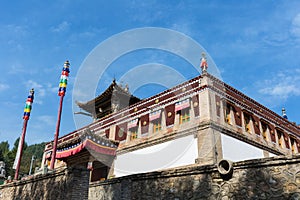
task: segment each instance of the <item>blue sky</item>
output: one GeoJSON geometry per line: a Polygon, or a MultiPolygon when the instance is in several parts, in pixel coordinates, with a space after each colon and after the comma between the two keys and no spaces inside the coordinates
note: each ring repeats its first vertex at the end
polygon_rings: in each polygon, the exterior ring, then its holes
{"type": "MultiPolygon", "coordinates": [[[[54,135],[59,99],[57,95],[59,78],[64,61],[68,59],[71,64],[71,72],[63,109],[60,135],[66,134],[76,129],[73,118],[72,103],[72,90],[77,73],[85,59],[96,46],[113,35],[130,29],[148,27],[161,27],[178,31],[192,38],[204,47],[214,61],[219,70],[224,81],[276,112],[280,114],[282,106],[286,108],[289,119],[300,124],[300,108],[299,104],[300,88],[300,1],[273,1],[269,0],[257,1],[178,1],[174,0],[164,1],[54,1],[48,4],[43,1],[1,1],[0,12],[0,64],[2,77],[0,81],[0,93],[1,115],[0,141],[8,140],[11,144],[21,134],[23,110],[27,94],[30,88],[34,87],[36,92],[34,103],[27,131],[26,140],[29,144],[52,140],[54,135]]],[[[147,50],[122,56],[112,64],[106,74],[104,79],[99,82],[97,94],[107,86],[113,78],[120,79],[125,72],[136,66],[144,63],[155,62],[174,67],[178,71],[188,78],[198,75],[196,70],[186,70],[187,62],[163,51],[147,50]]],[[[154,94],[166,87],[150,85],[138,89],[134,94],[143,97],[154,94]]]]}

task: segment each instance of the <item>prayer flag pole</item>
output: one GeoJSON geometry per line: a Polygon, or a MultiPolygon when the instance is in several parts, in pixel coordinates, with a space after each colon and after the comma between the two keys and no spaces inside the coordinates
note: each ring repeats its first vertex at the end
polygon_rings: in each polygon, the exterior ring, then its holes
{"type": "Polygon", "coordinates": [[[24,120],[23,125],[22,134],[19,140],[19,144],[15,160],[13,167],[16,171],[15,170],[15,175],[14,180],[17,180],[19,175],[19,171],[22,157],[24,143],[27,126],[28,121],[30,117],[30,114],[34,97],[34,89],[31,89],[25,105],[23,118],[24,120]]]}
{"type": "Polygon", "coordinates": [[[51,160],[50,169],[54,169],[55,162],[56,156],[57,146],[59,134],[60,125],[62,109],[63,101],[63,99],[65,95],[67,83],[67,80],[70,72],[69,69],[69,61],[67,61],[64,63],[64,67],[63,67],[61,76],[59,86],[58,96],[60,96],[60,100],[58,112],[58,117],[54,139],[52,155],[51,160]]]}

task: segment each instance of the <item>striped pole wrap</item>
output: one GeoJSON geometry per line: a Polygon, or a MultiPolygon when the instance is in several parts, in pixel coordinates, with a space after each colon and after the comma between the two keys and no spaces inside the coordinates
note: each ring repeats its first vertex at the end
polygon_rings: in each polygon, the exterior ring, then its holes
{"type": "Polygon", "coordinates": [[[32,105],[34,98],[34,89],[32,88],[29,93],[29,95],[26,101],[24,111],[23,119],[25,120],[29,120],[30,115],[32,107],[32,105]]]}
{"type": "Polygon", "coordinates": [[[70,72],[69,67],[70,64],[69,61],[66,61],[64,64],[64,66],[62,70],[62,73],[60,79],[59,87],[58,96],[64,96],[66,91],[68,77],[70,72]]]}

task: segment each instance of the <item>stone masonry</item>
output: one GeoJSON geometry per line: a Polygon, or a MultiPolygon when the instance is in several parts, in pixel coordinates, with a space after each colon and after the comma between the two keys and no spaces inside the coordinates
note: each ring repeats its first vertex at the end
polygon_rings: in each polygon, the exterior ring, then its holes
{"type": "Polygon", "coordinates": [[[87,169],[67,168],[52,174],[40,175],[27,180],[15,182],[0,186],[0,200],[21,199],[61,199],[65,200],[72,199],[111,200],[165,200],[187,200],[191,199],[196,200],[215,200],[272,199],[280,200],[291,199],[300,199],[300,154],[292,156],[284,157],[285,156],[244,161],[231,164],[233,171],[225,176],[221,174],[216,165],[204,165],[206,166],[193,165],[161,171],[133,175],[96,182],[88,184],[89,177],[87,169]]]}
{"type": "Polygon", "coordinates": [[[218,199],[223,200],[264,199],[300,199],[300,155],[290,157],[280,157],[251,160],[233,163],[233,171],[230,177],[222,177],[215,165],[197,166],[191,166],[162,171],[132,175],[90,184],[89,197],[90,200],[126,200],[130,199],[135,200],[160,200],[164,199],[169,200],[205,200],[209,199],[214,200],[218,199]]]}
{"type": "Polygon", "coordinates": [[[43,200],[61,199],[65,200],[74,199],[79,199],[81,200],[88,199],[89,171],[85,169],[79,168],[64,168],[54,173],[50,173],[43,175],[38,175],[28,179],[14,182],[10,183],[0,186],[0,200],[27,200],[31,199],[35,200],[39,199],[40,200],[45,199],[43,200]]]}

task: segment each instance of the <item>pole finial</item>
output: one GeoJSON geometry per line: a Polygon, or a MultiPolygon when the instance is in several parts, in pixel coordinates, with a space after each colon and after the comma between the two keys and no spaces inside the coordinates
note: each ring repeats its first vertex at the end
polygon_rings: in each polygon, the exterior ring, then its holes
{"type": "Polygon", "coordinates": [[[287,117],[285,108],[282,108],[282,117],[286,119],[288,119],[288,117],[287,117]]]}
{"type": "Polygon", "coordinates": [[[69,66],[70,64],[68,60],[66,60],[64,64],[65,66],[69,66]]]}

